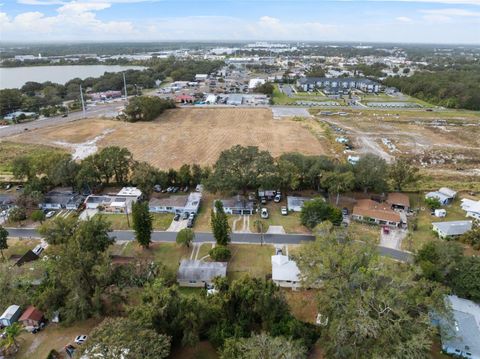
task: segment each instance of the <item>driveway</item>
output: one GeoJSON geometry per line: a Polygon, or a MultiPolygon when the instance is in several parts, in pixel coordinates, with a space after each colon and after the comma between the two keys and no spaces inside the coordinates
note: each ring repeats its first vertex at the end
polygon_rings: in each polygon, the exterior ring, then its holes
{"type": "Polygon", "coordinates": [[[188,227],[187,226],[188,220],[179,219],[178,221],[172,220],[172,222],[167,230],[167,232],[178,232],[183,229],[188,227]]]}
{"type": "Polygon", "coordinates": [[[390,230],[389,234],[384,233],[383,229],[380,229],[380,246],[383,247],[399,250],[401,249],[401,245],[404,238],[406,238],[408,232],[404,230],[400,229],[390,229],[390,230]]]}

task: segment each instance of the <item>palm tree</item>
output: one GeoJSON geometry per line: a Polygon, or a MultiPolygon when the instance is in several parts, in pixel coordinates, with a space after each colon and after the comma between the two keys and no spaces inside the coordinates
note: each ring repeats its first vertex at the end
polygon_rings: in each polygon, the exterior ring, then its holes
{"type": "Polygon", "coordinates": [[[18,349],[17,337],[22,333],[23,329],[21,325],[17,322],[9,326],[5,329],[5,338],[2,343],[7,349],[13,346],[16,349],[18,349]]]}

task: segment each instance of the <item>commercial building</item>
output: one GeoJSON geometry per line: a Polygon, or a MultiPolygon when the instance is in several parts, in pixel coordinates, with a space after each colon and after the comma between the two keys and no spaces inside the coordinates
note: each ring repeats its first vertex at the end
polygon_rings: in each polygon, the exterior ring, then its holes
{"type": "Polygon", "coordinates": [[[297,84],[303,91],[309,91],[317,89],[323,89],[328,91],[326,92],[337,93],[355,89],[370,93],[378,93],[384,88],[378,82],[365,78],[338,78],[316,77],[305,77],[298,79],[297,84]]]}

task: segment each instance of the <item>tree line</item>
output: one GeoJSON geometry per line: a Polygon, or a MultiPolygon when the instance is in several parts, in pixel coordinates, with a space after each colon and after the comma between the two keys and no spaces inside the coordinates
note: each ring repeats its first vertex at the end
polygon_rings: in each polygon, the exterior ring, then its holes
{"type": "Polygon", "coordinates": [[[417,72],[409,77],[390,77],[385,80],[385,85],[395,87],[407,94],[437,105],[450,108],[474,110],[480,110],[480,66],[479,64],[444,68],[431,71],[427,71],[417,72]]]}

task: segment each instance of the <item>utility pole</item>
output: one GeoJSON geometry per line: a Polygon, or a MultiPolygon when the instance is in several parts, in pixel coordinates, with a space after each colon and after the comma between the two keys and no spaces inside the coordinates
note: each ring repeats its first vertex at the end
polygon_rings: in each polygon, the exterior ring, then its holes
{"type": "Polygon", "coordinates": [[[125,208],[125,212],[127,220],[128,228],[130,228],[130,224],[128,210],[128,202],[126,202],[125,208]]]}
{"type": "Polygon", "coordinates": [[[83,94],[82,87],[80,84],[80,93],[82,105],[83,116],[85,119],[86,115],[86,110],[83,94]]]}
{"type": "Polygon", "coordinates": [[[125,72],[123,72],[124,89],[125,91],[125,99],[126,101],[128,97],[127,92],[127,87],[126,83],[125,72]]]}

